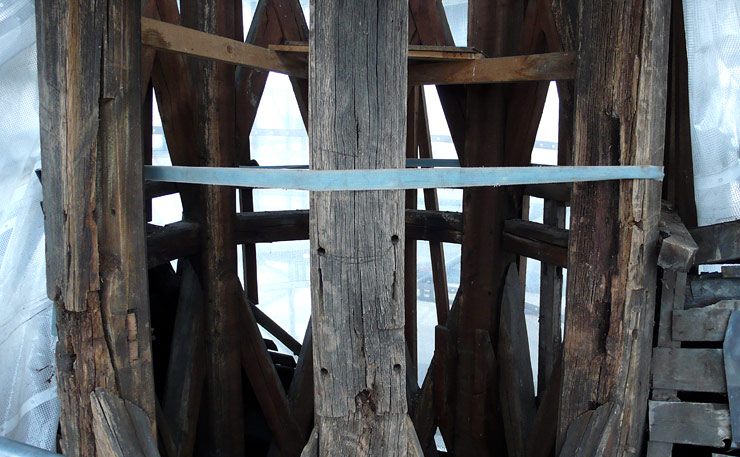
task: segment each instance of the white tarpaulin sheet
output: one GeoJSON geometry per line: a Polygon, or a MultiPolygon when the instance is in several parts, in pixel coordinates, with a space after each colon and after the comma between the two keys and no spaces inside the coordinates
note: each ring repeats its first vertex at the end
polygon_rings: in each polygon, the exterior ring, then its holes
{"type": "Polygon", "coordinates": [[[690,114],[696,202],[699,226],[740,219],[740,0],[684,0],[684,7],[689,77],[690,114]]]}
{"type": "Polygon", "coordinates": [[[0,5],[0,197],[3,201],[0,205],[0,435],[12,439],[51,450],[55,449],[59,409],[56,393],[57,382],[53,357],[54,339],[52,335],[52,303],[46,298],[44,232],[41,204],[41,186],[33,171],[40,166],[36,40],[33,0],[1,0],[0,5]]]}

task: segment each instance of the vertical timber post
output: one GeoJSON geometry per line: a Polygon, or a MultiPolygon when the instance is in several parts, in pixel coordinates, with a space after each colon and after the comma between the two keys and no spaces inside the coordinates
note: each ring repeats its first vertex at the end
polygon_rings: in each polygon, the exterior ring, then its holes
{"type": "MultiPolygon", "coordinates": [[[[200,263],[203,284],[205,291],[206,375],[204,412],[207,418],[209,455],[228,456],[244,455],[244,423],[242,399],[242,370],[237,313],[243,312],[240,308],[241,287],[237,279],[237,248],[233,236],[233,228],[236,206],[235,189],[216,186],[202,186],[200,211],[197,216],[201,224],[202,249],[200,263]]],[[[230,167],[236,164],[235,66],[223,63],[196,59],[191,61],[196,88],[196,134],[201,166],[230,167]]],[[[182,23],[203,32],[232,38],[235,30],[234,0],[182,0],[182,23]]]]}
{"type": "MultiPolygon", "coordinates": [[[[572,197],[563,377],[558,423],[558,448],[564,442],[568,427],[575,418],[589,410],[602,410],[602,414],[592,414],[603,419],[589,421],[587,434],[594,436],[601,456],[641,456],[646,413],[656,288],[658,225],[661,207],[661,182],[624,180],[600,183],[575,183],[572,197]]],[[[577,72],[574,123],[574,165],[663,165],[670,11],[670,0],[640,1],[602,1],[580,0],[579,62],[577,72]]]]}
{"type": "Polygon", "coordinates": [[[59,340],[56,353],[63,453],[69,456],[96,456],[90,395],[96,388],[105,388],[140,407],[154,425],[155,405],[151,355],[151,335],[146,268],[141,123],[140,0],[112,0],[93,2],[72,2],[52,0],[36,3],[40,112],[48,294],[55,303],[59,340]]]}
{"type": "MultiPolygon", "coordinates": [[[[421,455],[417,438],[407,414],[403,292],[404,276],[404,193],[399,191],[315,192],[310,196],[311,278],[316,425],[312,442],[318,437],[318,456],[378,456],[421,455]]],[[[404,0],[376,1],[312,0],[309,66],[310,158],[311,168],[317,170],[348,169],[403,168],[406,124],[408,3],[404,0]]],[[[304,449],[304,455],[313,452],[314,446],[304,449]]]]}

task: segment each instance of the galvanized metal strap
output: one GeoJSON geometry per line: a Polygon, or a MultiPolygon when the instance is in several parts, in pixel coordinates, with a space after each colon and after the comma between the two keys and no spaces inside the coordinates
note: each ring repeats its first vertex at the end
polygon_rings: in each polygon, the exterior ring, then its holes
{"type": "Polygon", "coordinates": [[[462,168],[382,169],[360,170],[321,170],[265,169],[257,167],[235,168],[160,166],[145,166],[144,178],[151,181],[258,188],[290,189],[312,191],[343,191],[388,190],[431,188],[456,188],[555,183],[635,179],[663,180],[663,167],[653,166],[526,167],[462,168]]]}

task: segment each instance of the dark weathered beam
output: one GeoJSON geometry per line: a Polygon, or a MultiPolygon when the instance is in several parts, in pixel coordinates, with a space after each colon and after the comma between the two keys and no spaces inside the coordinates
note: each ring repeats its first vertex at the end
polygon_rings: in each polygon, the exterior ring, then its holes
{"type": "Polygon", "coordinates": [[[59,337],[56,354],[61,413],[62,447],[67,456],[91,456],[96,454],[90,396],[96,388],[105,388],[140,407],[151,423],[155,423],[149,308],[146,270],[142,165],[140,1],[104,2],[94,4],[47,1],[36,6],[41,142],[47,261],[47,293],[56,304],[56,321],[59,337]]]}
{"type": "MultiPolygon", "coordinates": [[[[233,236],[234,210],[236,206],[234,189],[202,185],[199,189],[200,206],[193,215],[200,225],[201,244],[198,273],[205,293],[206,373],[203,418],[206,430],[206,442],[211,454],[217,456],[244,455],[244,421],[242,395],[241,361],[239,347],[242,331],[235,316],[240,314],[240,301],[229,279],[237,276],[236,244],[233,236]]],[[[200,166],[235,166],[235,107],[234,66],[219,62],[199,59],[190,61],[195,88],[195,137],[200,166]]],[[[182,23],[193,29],[161,23],[156,24],[161,30],[184,34],[169,39],[195,34],[204,40],[196,42],[184,41],[195,46],[209,46],[207,39],[226,40],[235,33],[234,0],[182,0],[181,5],[182,23]]]]}
{"type": "Polygon", "coordinates": [[[691,230],[691,235],[698,245],[699,249],[694,260],[695,264],[727,263],[740,261],[740,221],[734,221],[701,227],[691,230]]]}
{"type": "Polygon", "coordinates": [[[575,53],[550,53],[505,57],[487,58],[468,61],[414,64],[409,67],[409,84],[414,85],[434,84],[438,85],[459,84],[476,84],[527,81],[544,81],[573,79],[575,74],[575,53]]]}
{"type": "MultiPolygon", "coordinates": [[[[598,450],[606,456],[641,455],[648,394],[657,269],[657,248],[661,203],[659,181],[623,181],[608,183],[575,183],[572,197],[564,355],[564,375],[558,419],[558,446],[565,442],[570,424],[589,410],[595,416],[609,405],[608,421],[588,426],[594,434],[586,448],[605,442],[598,450]]],[[[659,165],[663,163],[670,2],[666,0],[632,3],[580,0],[578,4],[579,48],[574,129],[574,165],[659,165]]]]}

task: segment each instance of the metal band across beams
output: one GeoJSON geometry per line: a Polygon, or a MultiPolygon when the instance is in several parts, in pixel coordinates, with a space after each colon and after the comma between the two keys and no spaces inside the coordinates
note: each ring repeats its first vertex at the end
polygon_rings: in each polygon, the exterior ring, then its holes
{"type": "Polygon", "coordinates": [[[510,167],[476,168],[414,169],[341,170],[304,170],[282,169],[145,166],[144,175],[146,180],[197,184],[241,187],[290,189],[312,191],[343,191],[388,190],[431,188],[454,188],[533,184],[638,179],[663,180],[663,168],[656,166],[591,166],[569,167],[510,167]]]}

